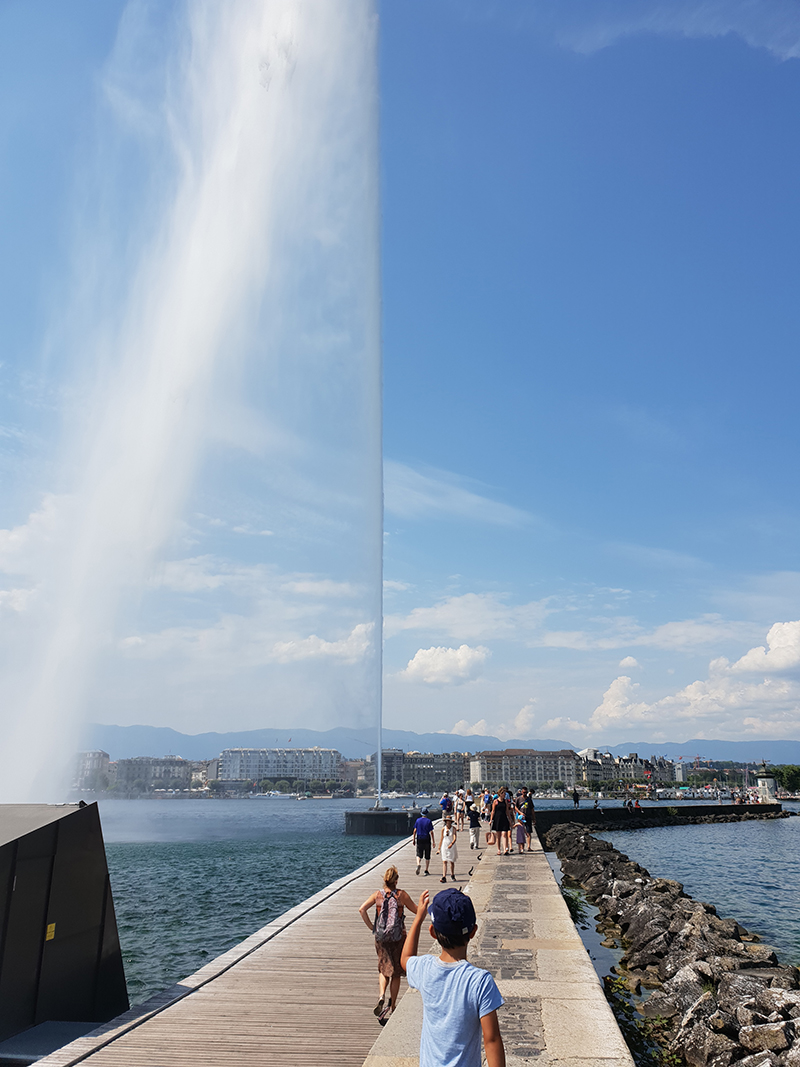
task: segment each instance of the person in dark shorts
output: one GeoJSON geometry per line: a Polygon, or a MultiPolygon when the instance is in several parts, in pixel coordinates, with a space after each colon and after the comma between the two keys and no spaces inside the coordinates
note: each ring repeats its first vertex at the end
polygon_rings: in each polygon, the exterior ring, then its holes
{"type": "Polygon", "coordinates": [[[416,847],[417,864],[415,873],[419,876],[422,859],[426,860],[424,875],[429,875],[429,867],[431,855],[431,849],[433,830],[433,824],[428,815],[427,808],[416,821],[412,835],[412,841],[416,847]]]}

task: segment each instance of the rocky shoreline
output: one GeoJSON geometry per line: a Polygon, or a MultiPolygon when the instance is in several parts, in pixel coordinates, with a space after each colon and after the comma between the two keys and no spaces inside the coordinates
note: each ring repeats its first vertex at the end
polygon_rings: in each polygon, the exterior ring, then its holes
{"type": "MultiPolygon", "coordinates": [[[[688,897],[679,882],[657,878],[604,840],[593,837],[588,826],[564,822],[553,827],[546,835],[545,846],[558,855],[566,881],[581,887],[599,913],[598,929],[606,935],[608,945],[619,943],[624,951],[618,972],[633,995],[644,989],[653,991],[637,1008],[641,1015],[659,1022],[659,1041],[663,1050],[662,1062],[682,1062],[699,1067],[800,1067],[800,969],[780,964],[774,952],[733,919],[719,918],[713,905],[688,897]]],[[[743,816],[704,816],[696,821],[734,821],[743,816]]]]}

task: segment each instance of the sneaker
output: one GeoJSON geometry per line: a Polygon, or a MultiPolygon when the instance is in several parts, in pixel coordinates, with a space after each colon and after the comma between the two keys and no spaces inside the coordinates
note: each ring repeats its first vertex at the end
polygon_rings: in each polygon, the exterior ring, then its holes
{"type": "Polygon", "coordinates": [[[376,1006],[373,1010],[373,1014],[379,1018],[384,1010],[384,998],[380,998],[376,1006]]]}
{"type": "Polygon", "coordinates": [[[452,874],[451,879],[453,882],[457,881],[456,876],[452,874]]]}
{"type": "Polygon", "coordinates": [[[440,880],[441,883],[446,883],[447,880],[445,876],[443,876],[440,880]]]}
{"type": "Polygon", "coordinates": [[[417,877],[420,873],[420,869],[418,866],[415,871],[415,875],[417,875],[417,877]]]}
{"type": "Polygon", "coordinates": [[[424,873],[425,876],[429,876],[430,874],[429,870],[425,870],[424,873]]]}

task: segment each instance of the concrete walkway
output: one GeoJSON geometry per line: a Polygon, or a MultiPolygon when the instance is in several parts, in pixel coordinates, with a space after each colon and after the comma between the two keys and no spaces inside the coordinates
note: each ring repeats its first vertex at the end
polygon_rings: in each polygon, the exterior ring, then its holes
{"type": "MultiPolygon", "coordinates": [[[[535,852],[498,858],[494,846],[482,849],[482,857],[467,888],[475,904],[479,931],[470,947],[469,960],[493,973],[506,1003],[498,1012],[509,1067],[535,1062],[543,1067],[633,1067],[633,1060],[611,1012],[590,959],[571,918],[541,846],[534,841],[535,852]]],[[[417,1067],[422,1013],[421,997],[414,991],[407,993],[365,1060],[364,1067],[417,1067]]]]}

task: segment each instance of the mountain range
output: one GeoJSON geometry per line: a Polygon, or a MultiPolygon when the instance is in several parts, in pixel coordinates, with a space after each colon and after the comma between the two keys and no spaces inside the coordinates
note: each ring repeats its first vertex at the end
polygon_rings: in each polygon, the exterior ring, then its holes
{"type": "MultiPolygon", "coordinates": [[[[338,727],[326,731],[270,728],[220,733],[185,734],[169,728],[140,725],[126,726],[87,724],[81,742],[85,749],[103,749],[113,760],[141,756],[177,755],[193,760],[216,758],[225,747],[321,747],[338,749],[346,759],[363,758],[377,749],[377,732],[375,728],[353,729],[338,727]]],[[[688,762],[699,756],[705,760],[728,760],[754,763],[765,759],[770,762],[800,764],[800,740],[754,740],[740,741],[691,739],[683,742],[632,741],[612,746],[599,746],[617,756],[635,752],[644,757],[655,755],[688,762]]],[[[490,735],[459,735],[448,733],[419,733],[383,728],[383,747],[438,753],[454,751],[471,752],[520,748],[545,750],[576,749],[575,745],[565,741],[547,738],[502,740],[490,735]]]]}

